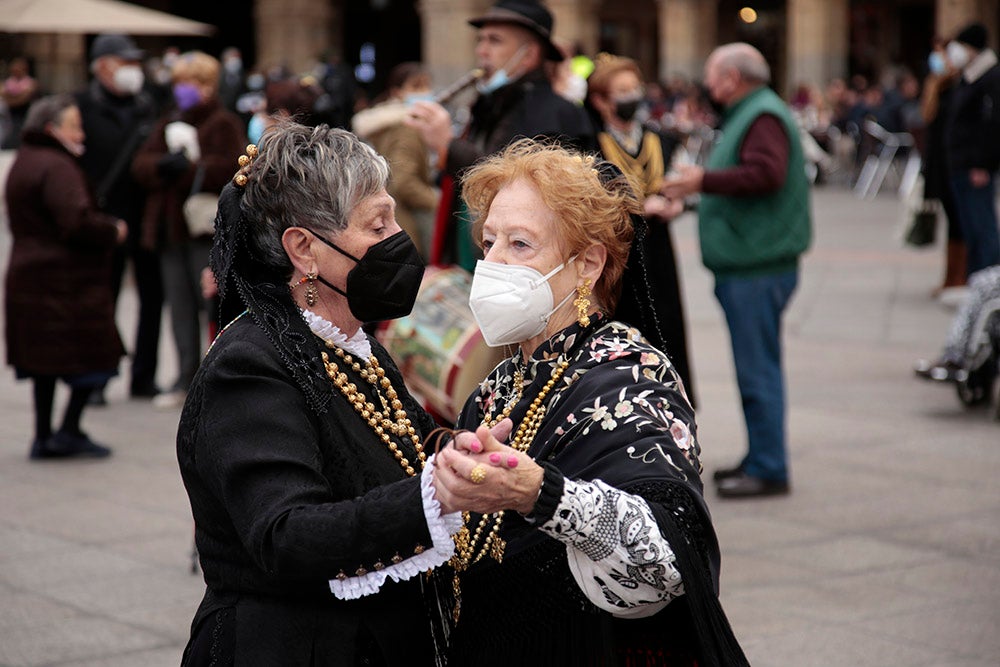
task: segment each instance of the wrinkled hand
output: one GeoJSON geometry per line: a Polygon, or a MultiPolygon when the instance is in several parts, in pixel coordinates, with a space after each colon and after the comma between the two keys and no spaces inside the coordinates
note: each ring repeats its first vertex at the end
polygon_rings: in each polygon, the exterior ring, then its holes
{"type": "Polygon", "coordinates": [[[218,286],[213,272],[210,267],[204,267],[201,272],[200,279],[202,295],[205,300],[214,298],[218,293],[218,286]]]}
{"type": "Polygon", "coordinates": [[[453,137],[450,115],[446,109],[436,102],[424,101],[417,101],[410,108],[404,123],[408,126],[417,130],[421,135],[429,151],[441,154],[445,153],[453,137]]]}
{"type": "Polygon", "coordinates": [[[169,153],[160,158],[156,163],[156,170],[161,179],[168,182],[172,182],[178,179],[184,173],[189,169],[190,162],[186,156],[182,153],[169,153]]]}
{"type": "Polygon", "coordinates": [[[643,203],[644,215],[648,218],[659,218],[665,220],[671,220],[682,213],[684,209],[684,203],[683,199],[669,199],[660,195],[651,195],[645,199],[643,203]]]}
{"type": "Polygon", "coordinates": [[[470,432],[459,433],[451,445],[439,451],[436,455],[433,480],[437,497],[444,513],[463,510],[487,514],[509,509],[528,514],[534,506],[542,484],[543,470],[527,455],[502,444],[512,430],[512,422],[506,418],[491,430],[481,425],[474,434],[470,432]],[[487,471],[485,478],[479,485],[470,481],[471,472],[479,464],[487,471]]]}
{"type": "Polygon", "coordinates": [[[970,184],[976,188],[981,188],[987,186],[990,180],[990,173],[984,169],[970,169],[969,174],[970,184]]]}
{"type": "Polygon", "coordinates": [[[685,165],[678,168],[675,176],[667,178],[660,190],[660,194],[668,199],[682,200],[686,197],[701,191],[704,173],[704,169],[696,165],[685,165]]]}

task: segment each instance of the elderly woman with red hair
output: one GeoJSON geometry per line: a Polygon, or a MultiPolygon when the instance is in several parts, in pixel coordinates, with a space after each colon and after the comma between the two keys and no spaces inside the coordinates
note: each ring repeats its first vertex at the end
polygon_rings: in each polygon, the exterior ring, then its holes
{"type": "Polygon", "coordinates": [[[659,320],[650,294],[641,204],[617,167],[556,147],[523,140],[474,167],[464,179],[463,192],[476,218],[474,233],[486,256],[477,263],[469,303],[488,345],[508,347],[512,355],[493,370],[463,408],[457,426],[468,431],[437,454],[433,483],[444,511],[470,510],[456,539],[451,589],[455,595],[449,665],[565,664],[570,665],[746,665],[717,599],[719,551],[702,493],[694,413],[670,358],[645,339],[635,325],[659,320]],[[638,314],[624,323],[617,318],[624,311],[638,314]]]}

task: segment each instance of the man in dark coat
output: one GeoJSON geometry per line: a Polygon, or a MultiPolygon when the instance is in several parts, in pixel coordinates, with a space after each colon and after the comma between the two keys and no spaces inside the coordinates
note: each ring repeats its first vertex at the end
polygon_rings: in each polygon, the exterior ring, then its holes
{"type": "MultiPolygon", "coordinates": [[[[477,64],[485,72],[478,86],[479,95],[472,107],[470,123],[461,137],[453,136],[451,116],[441,105],[431,102],[416,102],[407,123],[421,132],[429,149],[437,154],[442,171],[456,181],[465,169],[484,156],[500,150],[516,139],[543,137],[584,150],[592,150],[596,146],[592,124],[582,109],[554,92],[544,69],[546,61],[560,62],[564,57],[552,40],[553,20],[549,11],[535,0],[500,0],[485,15],[468,21],[478,29],[476,52],[477,64]]],[[[432,251],[432,261],[460,264],[470,271],[475,263],[476,255],[458,204],[458,188],[453,191],[453,206],[443,234],[435,234],[439,252],[432,251]]]]}
{"type": "MultiPolygon", "coordinates": [[[[117,300],[127,259],[132,261],[139,303],[139,312],[131,370],[130,395],[135,398],[149,398],[157,393],[155,379],[163,297],[163,289],[157,253],[139,246],[140,227],[146,192],[132,178],[129,168],[134,154],[145,138],[157,116],[157,110],[150,96],[143,89],[144,79],[141,61],[143,53],[128,36],[117,34],[101,34],[94,41],[90,51],[91,69],[94,77],[88,88],[76,94],[87,139],[87,149],[79,161],[93,188],[101,211],[126,221],[129,228],[128,242],[115,251],[112,278],[114,296],[117,300]]],[[[103,404],[103,390],[94,390],[91,401],[103,404]]]]}
{"type": "Polygon", "coordinates": [[[946,157],[960,225],[967,249],[967,270],[969,274],[1000,263],[1000,235],[995,205],[996,173],[1000,165],[1000,64],[994,51],[987,48],[988,34],[983,24],[973,23],[960,31],[947,47],[948,58],[954,68],[961,70],[961,77],[953,94],[944,136],[946,157]]]}

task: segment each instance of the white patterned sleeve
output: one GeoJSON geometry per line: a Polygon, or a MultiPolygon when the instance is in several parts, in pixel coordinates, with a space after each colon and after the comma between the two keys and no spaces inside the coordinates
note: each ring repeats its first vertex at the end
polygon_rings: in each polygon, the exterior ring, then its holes
{"type": "Polygon", "coordinates": [[[652,615],[663,608],[673,599],[683,594],[681,576],[674,566],[675,556],[671,547],[661,533],[649,506],[643,498],[623,492],[600,481],[578,482],[566,479],[561,499],[553,516],[539,529],[566,545],[570,570],[580,588],[592,603],[617,617],[643,617],[652,615]]]}

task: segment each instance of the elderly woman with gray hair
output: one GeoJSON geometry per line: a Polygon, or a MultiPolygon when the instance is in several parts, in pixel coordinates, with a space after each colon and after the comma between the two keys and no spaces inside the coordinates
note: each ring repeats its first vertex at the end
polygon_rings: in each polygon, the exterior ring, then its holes
{"type": "Polygon", "coordinates": [[[80,428],[80,420],[92,390],[114,376],[124,350],[115,325],[111,287],[112,249],[128,235],[125,222],[99,212],[77,159],[84,152],[84,133],[79,109],[70,95],[57,95],[40,99],[30,107],[22,130],[23,140],[6,182],[6,199],[13,242],[5,284],[5,329],[8,360],[19,378],[30,378],[34,384],[35,436],[29,455],[31,459],[82,457],[103,458],[112,450],[91,440],[80,428]],[[51,422],[56,380],[61,379],[72,388],[60,429],[53,434],[51,422]]]}
{"type": "Polygon", "coordinates": [[[433,665],[435,652],[420,573],[444,563],[453,553],[452,535],[462,524],[458,513],[443,516],[433,493],[424,439],[435,425],[406,391],[401,375],[385,350],[362,329],[362,323],[399,317],[411,310],[424,267],[412,243],[395,221],[393,200],[387,193],[388,163],[351,133],[322,126],[313,129],[287,122],[270,129],[240,158],[241,170],[222,191],[211,262],[224,304],[238,299],[244,311],[222,330],[201,365],[186,400],[178,431],[177,456],[196,524],[196,541],[207,589],[194,621],[182,664],[381,665],[433,665]]]}

